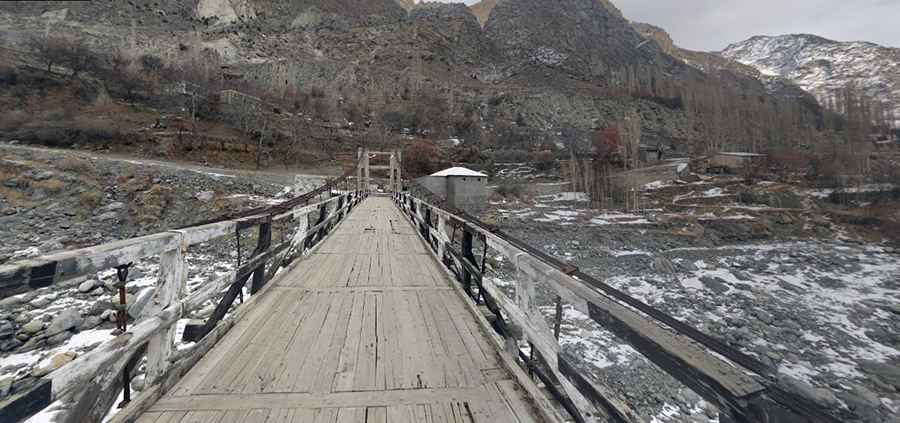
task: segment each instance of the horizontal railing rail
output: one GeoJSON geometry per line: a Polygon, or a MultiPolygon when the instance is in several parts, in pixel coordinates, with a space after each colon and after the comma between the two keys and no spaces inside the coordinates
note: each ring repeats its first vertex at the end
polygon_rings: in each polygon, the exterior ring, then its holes
{"type": "Polygon", "coordinates": [[[558,260],[461,211],[449,207],[416,186],[416,195],[406,192],[395,194],[395,201],[417,229],[439,260],[453,273],[476,303],[485,305],[493,316],[493,327],[509,341],[510,352],[530,368],[543,368],[546,372],[537,376],[561,395],[557,398],[577,422],[598,419],[603,421],[634,422],[642,420],[617,395],[579,372],[572,357],[562,352],[558,339],[564,301],[629,344],[656,365],[725,413],[733,422],[821,422],[836,423],[840,421],[804,397],[788,392],[777,386],[773,371],[752,358],[714,338],[580,271],[576,267],[558,260]],[[486,262],[489,252],[501,255],[514,269],[516,281],[514,299],[510,297],[486,275],[486,262]],[[536,303],[535,295],[537,283],[548,287],[558,296],[554,326],[550,327],[536,303]],[[517,344],[519,340],[528,342],[530,354],[524,354],[517,344]],[[480,241],[481,257],[476,257],[474,243],[480,241]]]}

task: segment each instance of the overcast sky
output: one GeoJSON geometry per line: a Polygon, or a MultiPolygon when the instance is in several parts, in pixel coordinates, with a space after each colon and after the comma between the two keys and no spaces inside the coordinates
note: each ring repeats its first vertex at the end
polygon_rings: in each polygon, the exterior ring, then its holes
{"type": "Polygon", "coordinates": [[[810,33],[842,41],[869,41],[884,45],[900,47],[900,0],[612,0],[629,19],[654,24],[667,30],[679,46],[696,50],[720,50],[730,43],[741,41],[754,35],[775,35],[791,33],[810,33]]]}
{"type": "MultiPolygon", "coordinates": [[[[869,41],[893,47],[900,47],[900,0],[612,0],[629,19],[654,24],[667,30],[679,46],[695,50],[720,50],[731,43],[744,40],[754,35],[777,35],[791,33],[810,33],[842,41],[869,41]]],[[[470,5],[478,0],[464,0],[470,5]]],[[[448,2],[461,0],[439,0],[448,2]]]]}

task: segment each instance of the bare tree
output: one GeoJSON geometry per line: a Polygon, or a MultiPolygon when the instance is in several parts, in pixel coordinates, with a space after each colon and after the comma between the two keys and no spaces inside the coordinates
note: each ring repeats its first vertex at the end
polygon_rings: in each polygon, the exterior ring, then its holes
{"type": "Polygon", "coordinates": [[[31,38],[26,42],[29,49],[34,54],[43,62],[47,64],[47,72],[51,72],[54,64],[60,64],[66,57],[70,42],[67,38],[56,36],[36,36],[31,38]]]}

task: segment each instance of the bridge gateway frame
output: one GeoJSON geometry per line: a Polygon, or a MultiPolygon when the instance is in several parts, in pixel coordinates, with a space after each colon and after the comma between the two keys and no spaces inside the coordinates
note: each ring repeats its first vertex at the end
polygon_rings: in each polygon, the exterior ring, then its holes
{"type": "Polygon", "coordinates": [[[402,190],[402,151],[398,150],[383,152],[385,151],[369,151],[369,149],[364,147],[359,147],[357,154],[357,191],[362,191],[369,192],[371,189],[371,170],[388,171],[389,177],[388,192],[398,192],[402,190]],[[371,165],[372,159],[388,157],[389,165],[371,165]]]}

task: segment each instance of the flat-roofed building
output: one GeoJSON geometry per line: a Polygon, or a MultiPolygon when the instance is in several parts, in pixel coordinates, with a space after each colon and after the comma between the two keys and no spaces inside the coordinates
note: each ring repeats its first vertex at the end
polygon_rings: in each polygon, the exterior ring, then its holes
{"type": "Polygon", "coordinates": [[[473,213],[477,213],[485,207],[489,195],[487,187],[488,175],[463,167],[452,167],[418,179],[420,184],[437,196],[447,201],[449,205],[473,213]]]}

